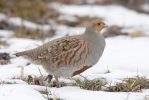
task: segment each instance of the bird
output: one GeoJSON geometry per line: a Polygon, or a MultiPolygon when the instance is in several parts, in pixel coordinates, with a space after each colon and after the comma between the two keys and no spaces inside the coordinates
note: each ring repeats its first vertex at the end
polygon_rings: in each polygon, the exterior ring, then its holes
{"type": "Polygon", "coordinates": [[[60,77],[72,77],[76,75],[80,74],[88,69],[92,67],[98,62],[104,51],[106,45],[105,40],[102,34],[101,35],[101,31],[106,25],[102,20],[98,19],[94,19],[94,20],[89,21],[86,26],[85,31],[83,34],[71,36],[67,36],[56,39],[43,44],[44,45],[39,46],[39,47],[24,51],[15,53],[14,55],[18,56],[22,56],[29,60],[33,63],[35,64],[42,65],[42,66],[49,74],[54,76],[56,81],[56,85],[57,87],[61,87],[59,80],[60,77]]]}

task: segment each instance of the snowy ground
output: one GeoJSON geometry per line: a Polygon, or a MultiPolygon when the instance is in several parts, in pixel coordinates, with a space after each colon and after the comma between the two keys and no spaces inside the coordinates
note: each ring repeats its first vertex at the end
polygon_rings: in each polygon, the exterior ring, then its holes
{"type": "Polygon", "coordinates": [[[135,11],[125,8],[121,6],[111,5],[112,6],[107,5],[109,6],[90,5],[79,6],[75,5],[72,6],[68,5],[56,5],[58,4],[54,5],[55,8],[60,7],[59,11],[65,15],[69,16],[70,17],[65,17],[65,19],[72,19],[73,21],[73,18],[70,18],[74,15],[85,16],[95,17],[104,19],[105,23],[110,26],[112,25],[116,25],[121,26],[124,28],[124,31],[131,32],[136,29],[138,29],[142,30],[146,33],[149,34],[149,15],[145,14],[138,13],[135,11]]]}
{"type": "MultiPolygon", "coordinates": [[[[149,62],[148,64],[149,56],[149,37],[132,38],[125,36],[116,36],[118,37],[106,38],[106,48],[102,57],[98,63],[93,67],[81,74],[84,76],[86,76],[91,79],[103,77],[110,83],[119,82],[119,79],[130,77],[134,77],[139,74],[141,76],[148,75],[149,67],[149,62]],[[111,73],[106,73],[108,69],[111,73]]],[[[20,77],[20,73],[21,67],[19,66],[24,66],[24,77],[27,77],[29,75],[33,75],[40,76],[38,67],[44,75],[47,72],[41,66],[32,64],[28,66],[25,66],[28,61],[20,57],[16,58],[11,59],[11,64],[5,65],[0,65],[0,80],[5,82],[18,83],[13,85],[4,84],[0,85],[0,100],[28,100],[26,99],[33,100],[46,100],[43,96],[39,91],[45,90],[46,88],[45,86],[41,86],[29,85],[25,82],[19,79],[11,79],[15,77],[20,77]]],[[[110,25],[116,24],[121,25],[127,27],[132,27],[135,29],[142,25],[142,30],[149,34],[149,29],[148,31],[149,23],[149,15],[143,14],[138,14],[138,13],[119,6],[116,9],[115,6],[103,6],[99,7],[95,6],[91,6],[92,10],[90,12],[90,6],[61,6],[60,11],[68,15],[78,14],[83,16],[84,15],[106,16],[105,21],[110,25]],[[130,15],[129,17],[126,15],[130,15]],[[124,21],[124,25],[122,21],[124,21]],[[91,14],[88,13],[91,12],[91,14]]],[[[64,100],[122,100],[145,100],[146,96],[149,100],[149,90],[144,90],[138,93],[132,92],[128,93],[124,92],[116,92],[94,91],[84,90],[74,86],[67,86],[69,87],[55,88],[48,88],[48,91],[51,91],[52,96],[57,96],[64,100]]],[[[13,34],[13,32],[5,30],[6,31],[0,30],[0,35],[3,34],[4,38],[2,38],[8,42],[10,46],[6,47],[1,47],[0,52],[6,52],[12,54],[19,51],[30,49],[42,44],[42,42],[28,39],[24,39],[8,38],[9,34],[13,34]]],[[[77,34],[84,31],[84,28],[68,28],[65,26],[59,26],[59,30],[56,35],[51,40],[58,37],[65,36],[66,33],[70,32],[70,36],[71,35],[77,34]],[[61,35],[59,35],[59,31],[62,31],[61,35]]],[[[67,81],[67,79],[61,78],[61,81],[67,81]]],[[[80,76],[75,76],[76,78],[80,76]]]]}

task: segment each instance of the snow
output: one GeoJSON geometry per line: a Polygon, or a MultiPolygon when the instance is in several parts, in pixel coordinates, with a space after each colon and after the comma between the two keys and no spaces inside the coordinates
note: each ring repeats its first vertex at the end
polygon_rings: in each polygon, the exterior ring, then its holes
{"type": "Polygon", "coordinates": [[[72,27],[69,27],[65,25],[59,25],[58,27],[57,25],[57,30],[55,34],[55,36],[54,36],[49,40],[51,40],[62,37],[67,35],[71,36],[75,34],[76,35],[82,34],[85,30],[85,28],[83,27],[74,27],[76,28],[72,27]]]}
{"type": "Polygon", "coordinates": [[[96,91],[80,90],[79,87],[63,87],[60,89],[56,89],[58,90],[53,89],[49,89],[55,91],[55,94],[58,94],[61,98],[65,100],[65,99],[70,100],[93,100],[97,99],[106,100],[127,100],[127,96],[128,96],[128,100],[143,100],[143,96],[145,93],[141,95],[138,95],[141,93],[121,93],[123,92],[115,93],[117,92],[113,93],[110,92],[96,91]],[[71,91],[73,92],[70,92],[71,91]]]}
{"type": "Polygon", "coordinates": [[[4,14],[1,14],[0,12],[0,21],[6,20],[7,23],[11,25],[18,26],[22,26],[22,25],[30,29],[36,29],[49,30],[51,28],[50,25],[41,25],[28,21],[21,19],[23,18],[15,17],[8,17],[4,14]]]}
{"type": "MultiPolygon", "coordinates": [[[[81,74],[81,75],[85,76],[90,79],[101,78],[105,78],[109,84],[113,84],[116,82],[120,82],[119,78],[120,79],[131,77],[148,75],[149,67],[149,62],[148,64],[149,56],[149,37],[131,38],[127,36],[118,36],[114,37],[106,38],[106,47],[103,55],[97,64],[91,68],[81,74]],[[108,71],[111,73],[106,73],[108,71]]],[[[29,85],[24,81],[20,79],[21,67],[24,67],[24,76],[26,79],[28,75],[33,75],[40,76],[39,68],[44,75],[48,73],[43,69],[41,65],[37,65],[31,64],[27,66],[26,65],[29,61],[21,57],[16,57],[12,54],[16,52],[31,49],[36,47],[42,44],[42,42],[38,40],[25,39],[19,38],[10,38],[8,37],[15,33],[11,31],[5,30],[0,30],[0,34],[8,41],[9,46],[2,48],[0,48],[0,52],[5,52],[10,53],[11,57],[11,64],[5,65],[0,65],[0,100],[25,100],[29,99],[42,100],[47,100],[43,96],[39,91],[44,91],[46,88],[46,86],[29,85]],[[2,81],[12,83],[14,84],[1,84],[2,81]],[[12,79],[15,77],[17,79],[12,79]]],[[[74,6],[62,5],[59,11],[67,15],[61,16],[62,19],[66,17],[72,19],[71,16],[77,14],[81,16],[89,15],[91,16],[104,17],[104,19],[108,25],[112,25],[117,24],[121,26],[137,28],[141,25],[143,26],[139,29],[148,29],[149,24],[147,21],[149,20],[149,16],[145,14],[140,14],[134,11],[118,6],[74,6]]],[[[51,97],[58,97],[64,100],[99,100],[97,99],[104,100],[144,100],[145,96],[149,99],[148,93],[149,95],[149,89],[144,90],[141,92],[115,92],[95,91],[85,90],[75,86],[66,86],[61,88],[47,87],[48,91],[51,93],[51,97]]],[[[73,35],[80,34],[84,32],[84,27],[70,27],[63,25],[58,25],[57,28],[56,35],[49,40],[51,40],[67,35],[73,35]]],[[[21,25],[21,18],[10,18],[8,21],[13,23],[14,21],[17,25],[21,25]]],[[[34,28],[39,25],[37,25],[31,22],[24,21],[28,27],[34,28]]],[[[61,78],[60,81],[70,82],[70,80],[66,78],[61,78]]],[[[72,78],[82,78],[78,75],[72,78]]],[[[1,19],[4,15],[0,13],[0,17],[1,19]]]]}
{"type": "Polygon", "coordinates": [[[0,30],[0,36],[4,37],[8,37],[14,34],[14,32],[9,30],[0,30]]]}
{"type": "Polygon", "coordinates": [[[149,3],[148,3],[141,5],[141,8],[147,12],[149,12],[149,3]]]}
{"type": "Polygon", "coordinates": [[[34,89],[29,88],[27,85],[17,84],[13,84],[15,85],[1,85],[0,88],[1,89],[0,94],[0,99],[3,100],[25,100],[29,99],[30,100],[30,99],[37,100],[45,100],[41,94],[37,91],[34,89]]]}
{"type": "Polygon", "coordinates": [[[6,18],[6,16],[7,15],[0,13],[0,21],[6,18]]]}
{"type": "Polygon", "coordinates": [[[73,22],[77,21],[78,20],[74,17],[69,15],[61,15],[57,18],[60,20],[67,20],[73,22]]]}
{"type": "MultiPolygon", "coordinates": [[[[104,6],[100,5],[85,5],[81,6],[77,5],[59,5],[60,7],[59,11],[64,14],[74,16],[74,15],[83,16],[89,16],[94,17],[103,18],[106,24],[107,22],[108,26],[115,25],[121,26],[125,28],[136,28],[142,30],[144,30],[145,33],[149,34],[149,15],[140,13],[137,13],[137,12],[126,8],[121,6],[115,5],[109,5],[105,6],[104,4],[104,6]]],[[[54,7],[58,7],[56,6],[54,5],[54,7]]]]}
{"type": "MultiPolygon", "coordinates": [[[[56,95],[56,96],[61,98],[63,100],[91,100],[100,98],[102,100],[127,100],[128,97],[128,100],[143,100],[145,95],[147,95],[147,93],[131,93],[133,92],[127,93],[117,92],[117,93],[98,91],[90,91],[81,89],[78,87],[71,87],[67,86],[69,87],[63,87],[58,89],[54,88],[47,89],[50,90],[52,94],[56,95]]],[[[39,86],[29,86],[25,84],[16,84],[12,85],[4,85],[0,86],[1,91],[0,92],[0,96],[1,100],[20,100],[32,99],[41,100],[45,100],[45,98],[43,98],[42,94],[39,93],[38,90],[40,91],[45,89],[45,87],[39,86]]]]}
{"type": "Polygon", "coordinates": [[[7,22],[10,24],[12,24],[16,26],[22,26],[22,25],[27,27],[31,29],[38,29],[49,30],[50,28],[50,26],[48,25],[39,25],[32,22],[27,21],[22,19],[18,17],[13,17],[15,18],[11,18],[7,19],[7,22]]]}
{"type": "MultiPolygon", "coordinates": [[[[106,48],[102,57],[98,63],[93,67],[82,73],[83,76],[87,76],[89,79],[100,78],[105,78],[109,83],[112,82],[119,82],[119,79],[130,77],[134,77],[139,74],[139,75],[143,76],[148,74],[149,67],[148,59],[149,55],[148,50],[149,52],[149,38],[135,38],[133,39],[129,37],[123,36],[116,36],[118,37],[108,38],[106,40],[106,48]],[[106,73],[107,70],[111,71],[109,72],[111,73],[106,73]]],[[[68,100],[85,100],[90,100],[93,98],[99,98],[103,100],[111,100],[111,98],[118,100],[125,100],[127,97],[128,93],[124,93],[120,92],[115,93],[100,91],[92,91],[80,89],[79,87],[68,86],[70,87],[54,88],[48,88],[51,93],[58,95],[60,98],[68,100]]],[[[34,75],[41,76],[38,70],[38,66],[39,68],[43,74],[46,74],[46,71],[41,67],[43,66],[37,65],[32,64],[28,66],[26,66],[26,65],[28,61],[20,57],[19,58],[15,58],[11,59],[11,64],[7,65],[1,65],[0,68],[0,79],[6,81],[10,81],[13,83],[12,77],[18,77],[19,79],[21,67],[18,66],[24,66],[24,74],[26,78],[28,74],[29,75],[34,75]]],[[[14,85],[0,85],[0,89],[5,91],[0,91],[0,99],[3,100],[8,100],[11,98],[9,97],[16,99],[14,100],[19,100],[20,98],[25,96],[24,100],[28,98],[33,98],[38,100],[42,100],[45,98],[37,91],[38,89],[37,87],[32,85],[29,86],[24,82],[14,80],[18,83],[14,85]],[[36,87],[36,89],[33,88],[36,87]]],[[[9,39],[8,42],[10,42],[11,46],[4,49],[8,52],[14,53],[16,49],[18,51],[26,50],[41,44],[41,42],[31,40],[27,39],[9,39]],[[22,44],[24,45],[19,45],[22,44]]],[[[139,93],[129,93],[129,99],[132,100],[143,100],[144,96],[148,94],[149,90],[145,92],[139,93]]],[[[61,81],[67,80],[69,79],[65,79],[61,78],[61,81]]],[[[78,75],[73,78],[78,78],[79,76],[78,75]]],[[[45,89],[45,86],[41,88],[45,89]]],[[[4,50],[0,50],[0,52],[2,51],[4,50]]]]}

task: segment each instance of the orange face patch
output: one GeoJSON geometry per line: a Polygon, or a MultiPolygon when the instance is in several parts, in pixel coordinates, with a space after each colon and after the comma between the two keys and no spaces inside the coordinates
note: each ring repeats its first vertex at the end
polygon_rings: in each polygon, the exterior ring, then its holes
{"type": "Polygon", "coordinates": [[[93,27],[95,32],[100,33],[100,31],[104,28],[105,24],[103,21],[99,20],[93,20],[95,21],[91,21],[88,25],[88,27],[93,27]]]}

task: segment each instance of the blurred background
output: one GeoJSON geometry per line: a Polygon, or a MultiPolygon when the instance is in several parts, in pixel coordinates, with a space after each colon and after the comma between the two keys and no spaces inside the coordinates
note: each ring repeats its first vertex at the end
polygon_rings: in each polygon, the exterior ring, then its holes
{"type": "MultiPolygon", "coordinates": [[[[9,53],[16,51],[29,49],[26,44],[21,50],[21,43],[31,44],[31,42],[22,41],[18,40],[20,43],[15,46],[11,45],[12,41],[10,38],[14,38],[29,39],[36,41],[41,41],[41,43],[36,44],[36,46],[44,43],[50,40],[61,37],[66,36],[81,34],[84,32],[87,22],[93,19],[101,19],[109,26],[101,32],[105,38],[121,37],[122,40],[124,36],[128,38],[133,39],[137,37],[149,37],[149,0],[0,0],[0,48],[2,53],[6,52],[9,48],[9,53]],[[7,50],[3,49],[7,47],[7,50]]],[[[2,54],[1,59],[7,58],[10,59],[9,54],[2,54]]],[[[119,45],[115,47],[119,49],[119,45]]],[[[13,41],[13,44],[17,43],[13,41]]],[[[107,49],[109,47],[107,44],[107,49]]],[[[120,41],[115,41],[118,42],[120,41]]]]}
{"type": "Polygon", "coordinates": [[[149,32],[149,0],[0,0],[0,35],[1,36],[5,34],[6,33],[1,30],[7,30],[12,32],[13,33],[12,37],[23,38],[27,38],[39,40],[45,40],[46,37],[50,38],[56,35],[60,35],[58,37],[69,35],[80,34],[84,32],[84,28],[87,22],[93,19],[99,18],[100,19],[104,20],[109,27],[103,31],[104,38],[105,37],[111,37],[119,35],[127,35],[131,37],[133,37],[148,36],[149,32]]]}

